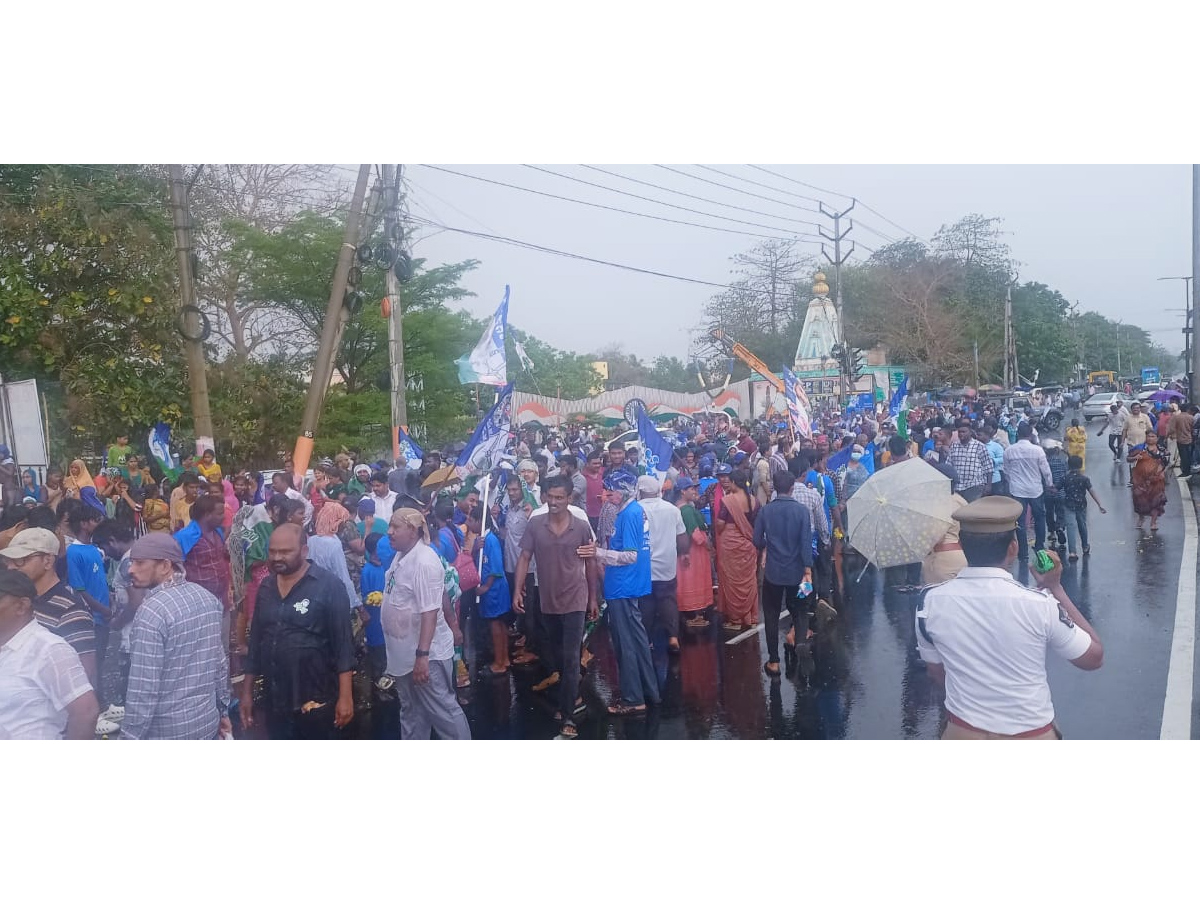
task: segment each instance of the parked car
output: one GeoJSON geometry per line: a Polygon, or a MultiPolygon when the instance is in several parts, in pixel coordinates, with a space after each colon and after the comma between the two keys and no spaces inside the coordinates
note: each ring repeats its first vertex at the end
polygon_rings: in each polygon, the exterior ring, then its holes
{"type": "MultiPolygon", "coordinates": [[[[627,449],[639,445],[639,436],[636,429],[631,429],[605,443],[604,448],[606,450],[616,447],[627,449]]],[[[677,446],[677,437],[675,432],[664,428],[656,428],[659,434],[673,447],[677,446]]]]}
{"type": "Polygon", "coordinates": [[[1134,399],[1122,392],[1098,392],[1083,403],[1082,408],[1085,421],[1090,421],[1094,418],[1100,418],[1106,416],[1111,405],[1119,400],[1123,401],[1127,407],[1134,399]]]}

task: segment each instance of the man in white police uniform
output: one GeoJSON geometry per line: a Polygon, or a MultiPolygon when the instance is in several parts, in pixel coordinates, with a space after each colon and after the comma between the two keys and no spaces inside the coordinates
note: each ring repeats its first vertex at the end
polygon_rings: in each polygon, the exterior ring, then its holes
{"type": "Polygon", "coordinates": [[[1054,570],[1041,574],[1030,568],[1040,590],[1024,587],[1009,574],[1018,554],[1016,522],[1023,504],[1006,497],[985,497],[958,509],[952,515],[960,524],[960,540],[968,565],[954,579],[929,589],[919,603],[916,615],[918,649],[932,679],[944,686],[947,723],[942,739],[1059,739],[1045,667],[1047,647],[1083,670],[1099,669],[1104,658],[1098,635],[1061,587],[1061,562],[1053,552],[1054,570]]]}

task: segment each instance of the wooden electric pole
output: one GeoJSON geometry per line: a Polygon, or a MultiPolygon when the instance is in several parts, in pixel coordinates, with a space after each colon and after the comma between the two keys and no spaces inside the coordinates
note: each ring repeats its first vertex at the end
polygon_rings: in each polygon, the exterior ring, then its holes
{"type": "MultiPolygon", "coordinates": [[[[386,293],[388,300],[388,336],[390,379],[391,385],[390,396],[393,461],[400,457],[400,431],[408,428],[406,401],[406,375],[404,365],[402,307],[399,281],[394,261],[386,273],[386,293]]],[[[400,172],[397,166],[387,164],[382,167],[384,215],[386,240],[395,247],[397,259],[403,250],[400,230],[399,204],[400,188],[400,172]]]]}
{"type": "Polygon", "coordinates": [[[195,303],[192,228],[187,199],[188,190],[182,165],[168,165],[170,193],[175,244],[180,280],[180,322],[183,335],[195,435],[195,452],[198,456],[206,449],[215,449],[212,420],[207,385],[202,312],[195,303]]]}

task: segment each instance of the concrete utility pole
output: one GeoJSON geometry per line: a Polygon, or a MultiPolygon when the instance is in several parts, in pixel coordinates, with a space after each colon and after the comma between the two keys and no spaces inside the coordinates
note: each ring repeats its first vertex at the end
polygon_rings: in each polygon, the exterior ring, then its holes
{"type": "Polygon", "coordinates": [[[311,459],[315,432],[323,403],[332,375],[341,329],[347,316],[345,312],[345,294],[364,216],[364,208],[371,165],[363,164],[360,168],[333,279],[319,346],[307,395],[301,426],[293,457],[295,486],[300,489],[311,459]]]}
{"type": "Polygon", "coordinates": [[[1193,393],[1191,384],[1193,375],[1191,338],[1193,333],[1192,322],[1192,304],[1191,285],[1193,278],[1189,276],[1170,276],[1158,277],[1158,281],[1171,280],[1179,280],[1185,283],[1185,325],[1182,331],[1185,338],[1185,347],[1183,356],[1185,375],[1187,379],[1187,395],[1189,402],[1195,402],[1196,395],[1193,393]]]}
{"type": "MultiPolygon", "coordinates": [[[[838,343],[846,348],[845,329],[840,288],[840,280],[841,266],[855,250],[853,242],[844,255],[841,250],[841,242],[853,228],[852,220],[843,231],[841,226],[843,217],[847,216],[855,207],[856,201],[852,199],[850,206],[840,212],[832,212],[824,207],[824,203],[819,203],[819,211],[833,222],[833,235],[827,234],[822,226],[818,226],[819,234],[827,240],[833,241],[834,254],[831,258],[822,244],[822,255],[834,266],[834,304],[838,319],[838,343]]],[[[840,378],[842,404],[846,402],[852,385],[849,373],[843,371],[840,378]]]]}
{"type": "Polygon", "coordinates": [[[206,365],[203,340],[202,313],[195,301],[193,262],[192,226],[187,201],[188,192],[182,165],[168,165],[170,193],[175,243],[180,279],[180,316],[184,342],[195,434],[195,454],[200,455],[206,449],[215,449],[206,375],[206,365]]]}
{"type": "MultiPolygon", "coordinates": [[[[1192,285],[1200,285],[1200,165],[1192,165],[1192,206],[1192,285]]],[[[1189,379],[1189,394],[1194,403],[1200,395],[1200,391],[1193,389],[1191,382],[1192,377],[1200,374],[1200,340],[1191,340],[1191,347],[1192,355],[1186,368],[1193,374],[1189,379]]],[[[1187,325],[1192,326],[1190,320],[1187,325]]]]}
{"type": "MultiPolygon", "coordinates": [[[[406,375],[404,365],[402,307],[398,280],[393,262],[386,274],[386,295],[388,299],[388,330],[391,395],[391,429],[394,461],[400,454],[399,438],[401,429],[407,431],[408,425],[406,403],[406,375]]],[[[388,242],[395,247],[397,255],[402,251],[399,211],[400,181],[400,167],[391,165],[383,165],[382,170],[385,231],[388,242]]]]}

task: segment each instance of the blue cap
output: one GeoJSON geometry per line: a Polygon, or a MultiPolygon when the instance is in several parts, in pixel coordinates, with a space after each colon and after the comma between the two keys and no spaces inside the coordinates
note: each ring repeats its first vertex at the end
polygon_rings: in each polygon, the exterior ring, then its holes
{"type": "Polygon", "coordinates": [[[689,476],[682,475],[674,480],[674,487],[678,490],[682,491],[696,486],[696,482],[692,480],[689,476]]]}
{"type": "Polygon", "coordinates": [[[726,463],[722,463],[716,467],[715,474],[719,477],[723,475],[728,476],[733,474],[733,467],[726,463]]]}

